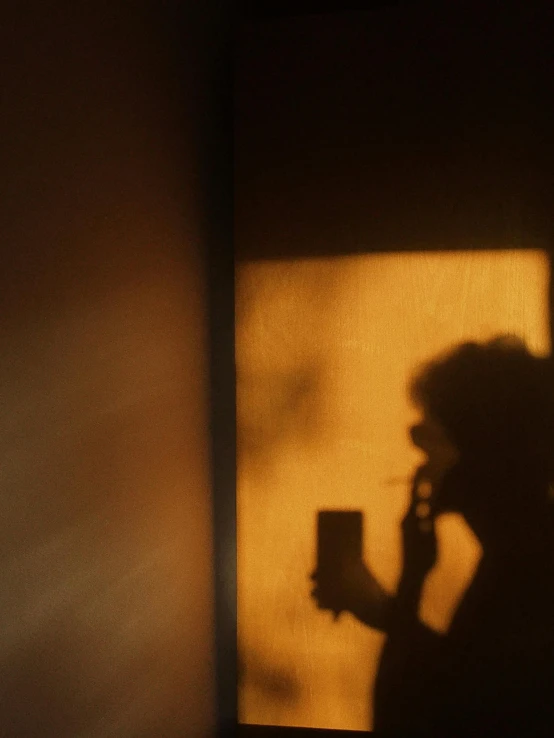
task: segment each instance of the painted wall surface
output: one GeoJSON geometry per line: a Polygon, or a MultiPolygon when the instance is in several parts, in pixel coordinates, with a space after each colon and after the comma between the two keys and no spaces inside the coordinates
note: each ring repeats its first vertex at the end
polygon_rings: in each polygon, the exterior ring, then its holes
{"type": "Polygon", "coordinates": [[[405,3],[372,12],[325,14],[244,24],[236,45],[236,248],[239,259],[292,258],[367,251],[531,247],[551,238],[552,152],[550,143],[552,86],[550,50],[554,21],[551,5],[541,0],[509,4],[500,13],[497,4],[488,0],[465,0],[455,3],[405,3]]]}
{"type": "Polygon", "coordinates": [[[0,273],[0,456],[0,633],[0,736],[69,738],[210,737],[214,727],[212,539],[208,458],[206,332],[204,262],[204,210],[199,130],[205,120],[208,91],[206,25],[196,10],[181,30],[187,69],[176,70],[160,9],[169,4],[57,3],[7,3],[2,16],[1,218],[0,273]]]}
{"type": "MultiPolygon", "coordinates": [[[[548,64],[553,15],[547,4],[536,0],[499,9],[491,1],[444,4],[402,4],[378,11],[252,21],[240,28],[236,70],[236,184],[238,447],[239,648],[241,653],[240,715],[243,722],[363,729],[371,724],[371,685],[382,638],[345,617],[336,624],[310,602],[308,575],[315,563],[315,514],[322,507],[361,508],[365,514],[365,555],[377,575],[392,590],[398,574],[398,524],[408,497],[405,479],[419,458],[409,445],[406,429],[412,417],[405,386],[417,364],[461,340],[511,331],[527,339],[535,352],[550,350],[549,253],[552,232],[552,162],[549,140],[552,83],[548,64]]],[[[479,550],[460,522],[452,518],[441,521],[441,564],[430,580],[421,614],[438,628],[446,627],[455,601],[470,576],[479,550]]]]}
{"type": "MultiPolygon", "coordinates": [[[[372,689],[384,636],[343,614],[336,624],[330,612],[319,611],[310,597],[312,585],[308,578],[316,563],[316,512],[321,509],[358,509],[364,511],[365,561],[380,582],[393,593],[400,573],[400,523],[409,503],[409,480],[423,456],[410,444],[408,429],[418,415],[408,401],[407,384],[420,364],[463,340],[485,340],[505,331],[522,337],[535,354],[548,355],[550,347],[548,313],[548,261],[543,251],[478,251],[373,255],[291,261],[254,262],[240,266],[237,277],[238,516],[238,601],[239,651],[243,669],[239,695],[241,722],[364,730],[372,725],[372,689]]],[[[450,515],[438,519],[439,562],[427,579],[419,616],[437,631],[446,631],[459,601],[471,579],[480,555],[480,546],[461,517],[450,515]]]]}

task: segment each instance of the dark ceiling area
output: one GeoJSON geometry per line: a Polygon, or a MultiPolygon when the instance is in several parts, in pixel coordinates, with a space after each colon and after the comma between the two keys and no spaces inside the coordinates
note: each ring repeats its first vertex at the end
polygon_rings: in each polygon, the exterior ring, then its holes
{"type": "MultiPolygon", "coordinates": [[[[283,0],[279,2],[275,0],[239,0],[235,7],[239,18],[246,20],[281,18],[305,15],[314,15],[368,11],[391,7],[412,5],[418,0],[373,0],[359,1],[321,0],[283,0]]],[[[433,5],[427,0],[419,0],[418,4],[433,5]]]]}
{"type": "Polygon", "coordinates": [[[550,0],[507,0],[503,3],[496,0],[345,0],[277,0],[237,0],[234,4],[235,17],[240,21],[259,21],[310,15],[338,14],[368,12],[399,8],[420,8],[425,12],[431,12],[435,10],[440,13],[446,10],[467,9],[472,8],[478,12],[481,7],[495,11],[500,17],[519,8],[533,8],[540,12],[553,7],[550,0]]]}
{"type": "Polygon", "coordinates": [[[280,258],[292,254],[332,254],[358,251],[468,248],[468,243],[490,248],[531,247],[551,241],[553,228],[551,211],[553,171],[551,42],[554,10],[534,1],[501,5],[491,0],[454,2],[449,4],[420,2],[368,13],[285,17],[282,3],[280,19],[245,21],[237,44],[235,102],[237,252],[240,258],[280,258]]]}

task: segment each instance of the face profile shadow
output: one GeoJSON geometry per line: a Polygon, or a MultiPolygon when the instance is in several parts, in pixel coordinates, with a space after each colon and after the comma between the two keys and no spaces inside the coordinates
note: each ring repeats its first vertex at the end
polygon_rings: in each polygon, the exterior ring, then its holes
{"type": "Polygon", "coordinates": [[[410,387],[411,398],[421,412],[421,421],[409,430],[412,442],[425,453],[425,462],[414,474],[402,530],[402,571],[396,593],[385,592],[362,558],[362,512],[344,511],[318,511],[318,565],[312,594],[320,608],[338,613],[348,611],[366,625],[386,633],[374,689],[374,731],[385,734],[447,736],[554,735],[554,516],[554,373],[551,359],[534,357],[518,339],[502,336],[486,343],[466,343],[426,364],[416,375],[410,387]],[[436,518],[447,513],[461,514],[482,548],[482,557],[446,633],[438,633],[420,621],[418,610],[426,577],[437,561],[436,518]]]}

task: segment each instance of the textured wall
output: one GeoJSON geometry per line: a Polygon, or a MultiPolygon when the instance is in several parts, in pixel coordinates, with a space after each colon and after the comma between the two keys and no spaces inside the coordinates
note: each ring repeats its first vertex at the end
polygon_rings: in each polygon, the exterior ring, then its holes
{"type": "MultiPolygon", "coordinates": [[[[333,625],[330,615],[317,612],[310,601],[307,575],[314,563],[315,512],[320,507],[356,507],[365,511],[367,558],[379,577],[392,589],[398,572],[398,522],[407,499],[406,477],[419,457],[408,443],[406,428],[411,419],[405,383],[417,363],[459,340],[511,330],[528,338],[534,351],[549,351],[548,251],[552,232],[551,81],[548,60],[553,17],[550,7],[538,0],[502,8],[485,0],[456,3],[411,3],[372,12],[252,21],[241,29],[236,71],[236,243],[239,262],[237,281],[239,635],[242,664],[240,711],[242,721],[363,729],[371,722],[370,691],[381,637],[346,618],[333,625]]],[[[437,627],[446,627],[456,599],[470,573],[477,549],[459,522],[450,518],[441,526],[442,564],[430,579],[422,614],[437,627]]]]}
{"type": "MultiPolygon", "coordinates": [[[[309,574],[316,565],[316,514],[319,509],[361,509],[364,514],[364,555],[369,568],[391,593],[395,589],[400,567],[400,523],[409,501],[409,479],[422,457],[409,441],[408,429],[418,415],[407,399],[409,377],[422,362],[463,340],[484,340],[504,331],[520,335],[537,354],[548,354],[550,346],[548,312],[548,259],[541,251],[510,250],[368,255],[289,261],[263,261],[240,265],[237,277],[238,501],[238,625],[243,674],[240,690],[240,717],[243,722],[363,730],[371,726],[373,686],[383,635],[344,615],[335,623],[330,612],[319,612],[310,596],[309,574]]],[[[427,579],[419,613],[424,621],[441,632],[447,630],[460,597],[469,583],[480,554],[480,547],[460,516],[448,515],[438,520],[439,563],[427,579]]]]}
{"type": "Polygon", "coordinates": [[[0,736],[109,737],[210,736],[214,722],[212,620],[212,549],[208,456],[203,208],[197,129],[204,123],[207,88],[206,24],[198,17],[182,27],[183,69],[177,72],[161,14],[145,4],[9,3],[2,20],[2,113],[0,316],[1,346],[0,483],[0,632],[0,736]]]}

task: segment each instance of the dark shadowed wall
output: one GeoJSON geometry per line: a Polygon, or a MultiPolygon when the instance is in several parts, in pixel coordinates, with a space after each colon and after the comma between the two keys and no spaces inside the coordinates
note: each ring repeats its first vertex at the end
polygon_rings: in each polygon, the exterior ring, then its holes
{"type": "Polygon", "coordinates": [[[552,147],[551,143],[552,89],[549,41],[554,23],[554,12],[544,0],[500,6],[496,2],[464,0],[453,3],[430,2],[402,3],[368,12],[309,15],[291,18],[258,18],[243,24],[237,49],[236,119],[237,253],[240,259],[293,258],[374,251],[488,247],[544,245],[551,232],[552,147]]]}
{"type": "Polygon", "coordinates": [[[199,4],[177,17],[168,3],[13,3],[3,9],[1,41],[2,55],[0,309],[0,455],[0,569],[2,593],[0,601],[0,736],[71,738],[211,736],[215,726],[211,504],[209,471],[206,288],[204,256],[206,238],[206,133],[216,44],[211,42],[209,4],[199,4]]]}

